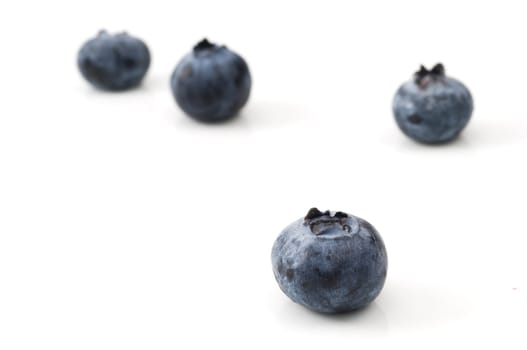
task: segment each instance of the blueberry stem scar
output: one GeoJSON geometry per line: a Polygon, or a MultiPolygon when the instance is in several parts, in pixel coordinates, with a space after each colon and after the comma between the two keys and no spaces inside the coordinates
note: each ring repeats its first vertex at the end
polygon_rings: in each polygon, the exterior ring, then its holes
{"type": "Polygon", "coordinates": [[[345,231],[349,233],[351,229],[349,225],[347,225],[346,220],[349,216],[346,213],[338,211],[333,216],[329,211],[322,212],[316,208],[311,208],[308,212],[304,218],[304,225],[309,226],[311,232],[317,235],[321,234],[328,231],[323,229],[316,232],[314,230],[317,225],[336,225],[341,227],[345,231]]]}
{"type": "Polygon", "coordinates": [[[425,67],[422,64],[420,68],[414,75],[414,79],[415,83],[421,87],[426,87],[429,81],[441,77],[445,77],[445,69],[442,63],[437,63],[430,71],[425,67]]]}
{"type": "Polygon", "coordinates": [[[193,50],[196,52],[203,50],[206,50],[215,47],[215,45],[207,40],[207,38],[204,38],[194,46],[193,50]]]}

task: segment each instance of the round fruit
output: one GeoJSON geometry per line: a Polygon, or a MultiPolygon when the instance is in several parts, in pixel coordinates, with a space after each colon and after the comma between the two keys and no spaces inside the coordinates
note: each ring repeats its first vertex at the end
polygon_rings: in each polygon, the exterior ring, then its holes
{"type": "Polygon", "coordinates": [[[305,217],[294,222],[283,230],[275,242],[272,251],[272,262],[274,275],[282,291],[295,302],[315,311],[327,313],[335,313],[346,312],[361,308],[372,302],[378,295],[383,287],[387,271],[387,256],[384,244],[379,234],[371,224],[361,218],[341,212],[332,213],[328,211],[322,212],[313,207],[305,217]]]}

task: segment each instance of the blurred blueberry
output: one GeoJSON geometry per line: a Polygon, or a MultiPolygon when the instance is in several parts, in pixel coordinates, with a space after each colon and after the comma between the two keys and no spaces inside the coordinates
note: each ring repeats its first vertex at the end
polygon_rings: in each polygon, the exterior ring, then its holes
{"type": "Polygon", "coordinates": [[[121,33],[113,35],[101,30],[96,37],[87,41],[81,48],[78,54],[77,62],[81,73],[86,80],[99,89],[117,91],[129,89],[136,86],[141,82],[149,67],[150,63],[150,54],[148,49],[144,42],[125,33],[121,33]]]}
{"type": "Polygon", "coordinates": [[[197,120],[211,123],[225,121],[235,116],[248,100],[251,88],[251,78],[248,66],[243,58],[226,47],[214,44],[204,39],[196,45],[190,53],[183,57],[176,67],[171,78],[171,89],[177,103],[185,113],[197,120]]]}
{"type": "Polygon", "coordinates": [[[393,103],[393,110],[397,124],[406,135],[415,140],[424,143],[434,144],[447,142],[455,138],[469,122],[473,109],[473,99],[468,89],[460,82],[445,75],[443,64],[437,64],[431,71],[422,66],[419,71],[415,73],[413,79],[403,84],[396,93],[393,103]]]}
{"type": "Polygon", "coordinates": [[[371,224],[360,218],[340,212],[321,212],[313,207],[304,218],[299,219],[284,229],[275,242],[272,251],[272,262],[274,275],[282,291],[295,302],[315,311],[326,313],[338,313],[352,311],[366,306],[376,298],[383,287],[387,271],[387,254],[381,237],[371,224]]]}

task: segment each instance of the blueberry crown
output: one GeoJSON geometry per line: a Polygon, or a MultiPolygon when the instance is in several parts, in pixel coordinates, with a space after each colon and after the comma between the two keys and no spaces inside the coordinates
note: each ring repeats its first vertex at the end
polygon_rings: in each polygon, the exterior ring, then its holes
{"type": "Polygon", "coordinates": [[[332,215],[329,210],[322,212],[316,208],[311,208],[308,212],[304,218],[304,225],[309,226],[311,232],[317,235],[327,232],[329,227],[336,226],[347,232],[351,232],[351,228],[348,224],[348,220],[349,216],[345,213],[340,211],[336,212],[332,215]]]}
{"type": "Polygon", "coordinates": [[[445,69],[442,63],[437,63],[430,71],[425,67],[422,64],[420,68],[414,75],[414,81],[421,87],[425,87],[431,80],[436,79],[440,77],[445,77],[445,69]]]}
{"type": "Polygon", "coordinates": [[[214,48],[216,45],[210,42],[209,42],[207,38],[204,38],[194,46],[193,50],[195,51],[193,52],[197,52],[214,48]]]}

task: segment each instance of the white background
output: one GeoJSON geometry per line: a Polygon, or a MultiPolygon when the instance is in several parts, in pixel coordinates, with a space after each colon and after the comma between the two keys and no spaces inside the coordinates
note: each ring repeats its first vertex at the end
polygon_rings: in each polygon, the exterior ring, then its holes
{"type": "Polygon", "coordinates": [[[521,1],[322,1],[46,1],[4,1],[0,6],[0,349],[234,349],[427,348],[469,348],[484,345],[510,349],[525,348],[527,315],[526,232],[527,69],[525,8],[521,1]],[[313,207],[351,212],[370,221],[383,235],[389,255],[388,279],[381,295],[369,308],[355,314],[333,317],[315,314],[289,301],[280,291],[271,272],[270,250],[281,229],[313,207]],[[168,79],[179,58],[205,36],[242,54],[250,65],[254,82],[250,101],[236,121],[212,127],[194,122],[179,111],[170,94],[168,79]],[[439,147],[425,147],[407,139],[398,131],[390,111],[394,92],[422,63],[429,66],[442,61],[450,75],[463,81],[473,92],[476,113],[458,141],[439,147]],[[141,88],[125,93],[102,93],[91,88],[78,74],[75,61],[79,46],[103,27],[113,32],[125,30],[144,39],[152,51],[153,64],[141,88]]]}

